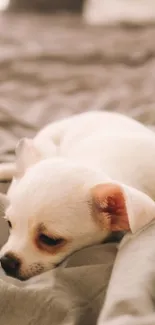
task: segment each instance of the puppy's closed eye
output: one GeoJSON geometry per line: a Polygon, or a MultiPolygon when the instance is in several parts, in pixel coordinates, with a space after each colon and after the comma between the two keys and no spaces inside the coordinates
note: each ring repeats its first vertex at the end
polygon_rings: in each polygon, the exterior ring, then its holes
{"type": "Polygon", "coordinates": [[[7,223],[8,221],[8,225],[11,230],[12,226],[12,225],[10,221],[8,219],[7,223]]]}
{"type": "Polygon", "coordinates": [[[40,234],[38,240],[39,238],[39,242],[45,245],[50,246],[56,246],[61,244],[65,241],[64,240],[63,238],[53,238],[48,236],[44,234],[40,234]]]}
{"type": "Polygon", "coordinates": [[[6,218],[6,221],[8,224],[9,229],[12,229],[12,223],[8,220],[6,218]]]}
{"type": "Polygon", "coordinates": [[[7,223],[9,227],[10,230],[12,228],[12,224],[11,221],[10,221],[8,216],[4,215],[3,217],[4,219],[7,223]]]}
{"type": "Polygon", "coordinates": [[[56,253],[64,248],[68,242],[68,239],[64,238],[65,237],[60,237],[49,232],[47,228],[44,224],[42,224],[38,226],[36,230],[35,245],[36,245],[38,249],[50,254],[56,254],[56,253]]]}

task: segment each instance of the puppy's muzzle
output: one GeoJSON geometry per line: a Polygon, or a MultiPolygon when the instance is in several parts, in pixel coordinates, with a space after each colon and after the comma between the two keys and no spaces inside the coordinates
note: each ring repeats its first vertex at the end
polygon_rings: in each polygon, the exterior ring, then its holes
{"type": "Polygon", "coordinates": [[[14,256],[11,254],[7,254],[5,255],[0,259],[1,265],[3,269],[8,276],[17,277],[18,275],[21,263],[19,259],[18,259],[14,256]]]}

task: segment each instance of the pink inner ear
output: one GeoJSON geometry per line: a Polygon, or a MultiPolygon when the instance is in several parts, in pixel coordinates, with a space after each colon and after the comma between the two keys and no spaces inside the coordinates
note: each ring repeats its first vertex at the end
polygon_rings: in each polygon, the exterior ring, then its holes
{"type": "Polygon", "coordinates": [[[100,225],[105,228],[106,223],[110,231],[116,231],[129,230],[130,228],[124,195],[122,190],[120,186],[116,184],[106,183],[108,184],[100,184],[93,188],[92,192],[93,196],[93,201],[95,205],[97,212],[97,218],[100,225]]]}

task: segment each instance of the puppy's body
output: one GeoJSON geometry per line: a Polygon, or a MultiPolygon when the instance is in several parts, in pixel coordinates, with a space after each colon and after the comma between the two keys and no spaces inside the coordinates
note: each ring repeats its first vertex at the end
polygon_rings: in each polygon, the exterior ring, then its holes
{"type": "Polygon", "coordinates": [[[42,150],[43,157],[62,157],[67,159],[71,162],[79,163],[86,167],[91,167],[99,169],[112,179],[134,187],[145,192],[155,200],[155,185],[152,181],[155,177],[154,160],[155,162],[155,135],[152,131],[141,124],[127,117],[117,113],[99,112],[91,112],[72,117],[59,122],[56,122],[44,128],[34,139],[35,146],[42,150]]]}
{"type": "MultiPolygon", "coordinates": [[[[154,183],[152,186],[152,176],[154,179],[155,143],[155,136],[153,132],[139,123],[127,117],[117,113],[99,112],[91,112],[78,115],[50,124],[40,131],[33,140],[33,145],[38,151],[38,158],[35,160],[48,159],[52,157],[60,157],[68,159],[71,162],[77,162],[87,167],[93,167],[101,170],[111,178],[139,189],[145,192],[149,195],[154,198],[155,194],[154,183]]],[[[28,162],[29,148],[26,148],[24,159],[26,166],[28,162]]],[[[3,171],[0,170],[0,178],[3,171]]],[[[31,156],[30,158],[30,166],[31,164],[31,156]]],[[[30,148],[31,151],[31,143],[30,148]]]]}
{"type": "MultiPolygon", "coordinates": [[[[154,167],[155,155],[155,137],[153,132],[137,122],[119,114],[94,112],[82,114],[50,125],[39,132],[33,140],[21,140],[16,150],[17,158],[17,173],[8,193],[10,205],[6,213],[6,217],[12,225],[11,233],[8,241],[2,250],[1,255],[9,257],[7,260],[19,261],[17,270],[6,268],[6,260],[1,263],[7,273],[24,279],[50,268],[54,267],[70,254],[79,248],[99,242],[107,237],[112,230],[130,230],[135,231],[144,225],[155,217],[155,204],[147,195],[155,200],[155,171],[154,167]],[[136,190],[144,191],[146,195],[136,190]]],[[[1,176],[4,171],[1,167],[1,176]]]]}
{"type": "MultiPolygon", "coordinates": [[[[43,155],[47,156],[48,158],[54,155],[66,156],[66,154],[70,152],[78,146],[82,145],[84,140],[91,141],[90,136],[94,139],[100,135],[100,146],[102,149],[102,141],[104,138],[104,136],[112,136],[121,135],[119,136],[129,135],[133,134],[133,133],[146,136],[147,135],[153,136],[152,131],[148,129],[141,124],[127,117],[117,113],[99,112],[90,112],[88,113],[80,114],[51,124],[47,126],[39,132],[33,140],[36,147],[42,150],[43,155]]],[[[92,157],[94,148],[92,143],[92,157]]],[[[101,152],[100,155],[104,155],[101,152]]]]}

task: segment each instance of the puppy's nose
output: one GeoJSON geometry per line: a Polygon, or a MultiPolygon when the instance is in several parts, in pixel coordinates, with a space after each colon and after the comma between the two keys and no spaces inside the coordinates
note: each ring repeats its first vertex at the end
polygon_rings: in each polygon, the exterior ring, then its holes
{"type": "Polygon", "coordinates": [[[16,277],[16,276],[18,273],[20,267],[20,263],[21,264],[19,260],[11,254],[7,254],[5,255],[0,259],[1,265],[7,275],[14,277],[16,277]]]}

